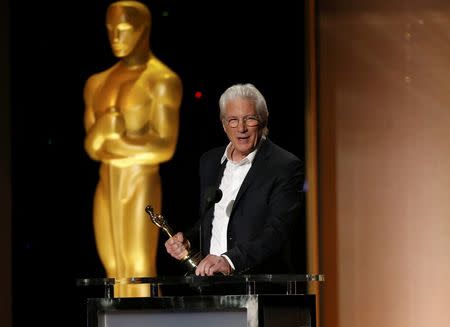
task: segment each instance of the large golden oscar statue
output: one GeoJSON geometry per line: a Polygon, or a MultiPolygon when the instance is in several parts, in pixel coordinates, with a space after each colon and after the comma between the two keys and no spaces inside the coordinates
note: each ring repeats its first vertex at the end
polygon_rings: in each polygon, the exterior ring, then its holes
{"type": "MultiPolygon", "coordinates": [[[[99,180],[94,199],[93,219],[97,250],[108,277],[126,278],[144,276],[156,276],[156,258],[159,230],[148,218],[144,210],[149,203],[160,213],[161,209],[161,185],[159,171],[159,164],[171,159],[175,151],[179,127],[179,111],[182,95],[182,83],[177,75],[152,54],[149,44],[151,17],[150,12],[144,4],[134,1],[119,1],[110,5],[107,10],[106,25],[113,54],[121,60],[110,68],[92,76],[87,80],[84,91],[85,109],[85,126],[86,130],[85,149],[91,158],[101,162],[99,180]]],[[[149,287],[144,285],[131,285],[115,287],[115,297],[136,297],[149,296],[149,287]]]]}

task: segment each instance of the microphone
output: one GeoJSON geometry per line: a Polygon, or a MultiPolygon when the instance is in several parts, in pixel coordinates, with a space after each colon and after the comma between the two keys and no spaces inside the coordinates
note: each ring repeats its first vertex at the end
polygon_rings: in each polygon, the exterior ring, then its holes
{"type": "Polygon", "coordinates": [[[213,187],[209,187],[205,192],[206,208],[208,208],[221,200],[223,194],[221,190],[218,188],[213,187]]]}
{"type": "MultiPolygon", "coordinates": [[[[217,187],[213,186],[210,186],[206,188],[204,198],[206,203],[202,213],[201,214],[201,219],[199,227],[199,243],[200,253],[203,254],[203,239],[202,228],[204,216],[206,212],[207,211],[216,203],[218,203],[221,199],[223,195],[222,191],[217,187]]],[[[202,293],[200,287],[200,294],[202,293]]]]}

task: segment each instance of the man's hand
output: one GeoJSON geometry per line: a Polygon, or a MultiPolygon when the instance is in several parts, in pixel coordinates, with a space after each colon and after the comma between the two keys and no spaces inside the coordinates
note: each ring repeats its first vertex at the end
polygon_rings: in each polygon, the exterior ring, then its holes
{"type": "Polygon", "coordinates": [[[188,241],[184,239],[183,233],[179,232],[165,242],[165,246],[167,251],[170,255],[176,259],[181,260],[185,258],[188,255],[189,243],[188,241]]]}
{"type": "Polygon", "coordinates": [[[232,271],[231,267],[227,260],[223,257],[210,254],[204,258],[199,264],[196,269],[195,274],[198,276],[211,276],[217,273],[221,273],[225,275],[229,275],[232,271]]]}

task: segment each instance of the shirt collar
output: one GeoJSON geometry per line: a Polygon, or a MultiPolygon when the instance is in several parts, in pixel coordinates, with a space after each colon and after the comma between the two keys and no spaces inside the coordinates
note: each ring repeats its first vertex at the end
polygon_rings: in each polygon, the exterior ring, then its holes
{"type": "Polygon", "coordinates": [[[228,161],[233,163],[237,165],[241,165],[247,163],[252,163],[260,146],[262,142],[262,141],[266,139],[267,138],[263,135],[258,144],[252,152],[248,154],[248,155],[238,162],[233,161],[229,156],[228,153],[229,153],[232,146],[232,145],[231,141],[227,146],[221,159],[221,163],[222,165],[226,158],[228,161]]]}

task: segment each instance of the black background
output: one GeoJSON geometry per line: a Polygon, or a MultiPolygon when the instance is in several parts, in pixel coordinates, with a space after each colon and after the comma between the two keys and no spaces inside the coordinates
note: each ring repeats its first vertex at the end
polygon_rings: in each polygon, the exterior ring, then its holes
{"type": "MultiPolygon", "coordinates": [[[[15,326],[36,325],[56,325],[58,321],[67,326],[79,326],[82,322],[82,295],[74,283],[77,278],[104,277],[104,272],[96,252],[92,226],[92,203],[100,164],[91,160],[84,151],[83,105],[82,90],[88,77],[113,65],[118,60],[111,54],[104,24],[106,9],[110,1],[81,0],[71,2],[51,1],[11,1],[12,144],[13,244],[13,317],[15,326]]],[[[163,188],[163,214],[177,230],[185,230],[196,218],[198,203],[198,159],[204,151],[227,142],[218,118],[218,97],[231,84],[251,82],[264,94],[269,108],[269,138],[304,160],[304,10],[302,2],[292,1],[263,2],[254,0],[203,1],[145,1],[152,13],[151,47],[154,53],[181,77],[184,89],[179,138],[174,159],[160,166],[163,188]],[[202,99],[194,98],[195,91],[202,91],[202,99]]],[[[160,250],[158,257],[158,271],[160,275],[180,274],[179,266],[160,250]]],[[[299,232],[298,273],[306,273],[304,228],[299,232]]]]}

